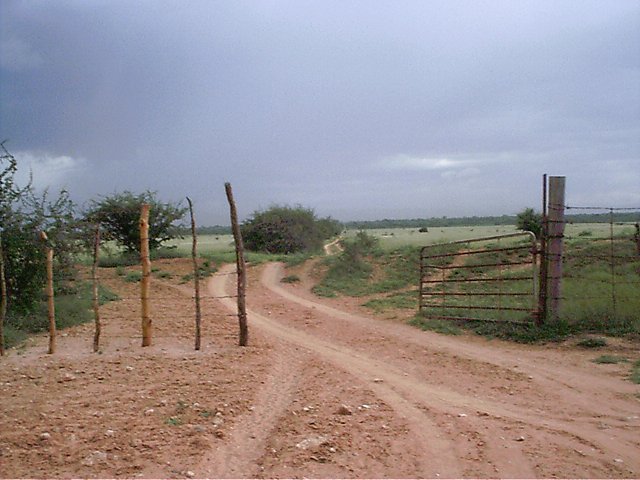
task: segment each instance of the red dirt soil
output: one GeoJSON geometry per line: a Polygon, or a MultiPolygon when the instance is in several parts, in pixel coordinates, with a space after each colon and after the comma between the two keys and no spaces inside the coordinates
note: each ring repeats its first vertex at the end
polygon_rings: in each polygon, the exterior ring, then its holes
{"type": "Polygon", "coordinates": [[[303,279],[297,286],[279,282],[286,272],[279,263],[251,267],[248,296],[250,347],[238,347],[232,268],[226,267],[209,279],[203,304],[203,350],[194,352],[193,290],[190,284],[180,284],[180,276],[190,271],[189,260],[158,261],[155,265],[173,276],[152,281],[153,346],[141,348],[138,284],[125,283],[111,268],[101,270],[102,282],[123,298],[102,307],[103,329],[100,355],[92,353],[93,325],[89,324],[59,332],[57,354],[46,355],[47,337],[39,336],[0,359],[0,477],[104,478],[267,477],[427,477],[571,477],[636,478],[640,476],[640,388],[628,380],[629,364],[596,364],[590,361],[602,354],[614,354],[637,360],[639,344],[617,340],[598,352],[569,345],[524,346],[470,336],[446,336],[418,330],[405,324],[412,311],[396,313],[394,319],[377,317],[353,299],[320,299],[309,292],[312,282],[309,265],[292,271],[303,279]]]}

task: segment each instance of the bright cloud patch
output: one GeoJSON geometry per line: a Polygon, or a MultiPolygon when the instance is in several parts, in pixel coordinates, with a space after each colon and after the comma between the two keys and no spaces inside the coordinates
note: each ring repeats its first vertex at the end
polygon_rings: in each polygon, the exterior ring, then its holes
{"type": "Polygon", "coordinates": [[[23,151],[15,154],[15,157],[18,162],[18,178],[21,184],[25,184],[29,178],[29,172],[31,172],[33,184],[36,188],[41,189],[49,187],[60,187],[65,185],[67,179],[77,172],[83,169],[85,161],[83,159],[79,159],[68,156],[57,156],[47,153],[23,151]]]}
{"type": "Polygon", "coordinates": [[[467,169],[477,162],[473,160],[461,159],[435,158],[421,157],[417,157],[405,155],[398,155],[393,157],[385,159],[380,162],[380,166],[384,169],[391,170],[439,170],[446,171],[463,169],[467,169]]]}

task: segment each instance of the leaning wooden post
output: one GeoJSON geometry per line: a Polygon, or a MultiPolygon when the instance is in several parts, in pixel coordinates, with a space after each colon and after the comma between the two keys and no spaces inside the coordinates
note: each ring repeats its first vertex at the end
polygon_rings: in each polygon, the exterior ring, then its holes
{"type": "Polygon", "coordinates": [[[565,221],[564,217],[565,201],[565,176],[550,176],[549,181],[548,233],[548,241],[547,248],[548,252],[549,294],[550,299],[549,306],[551,317],[554,321],[558,321],[560,316],[561,302],[562,262],[563,264],[563,244],[565,221]]]}
{"type": "Polygon", "coordinates": [[[194,271],[194,282],[195,304],[195,350],[201,350],[201,316],[200,293],[199,281],[200,273],[197,258],[197,241],[196,226],[192,202],[190,198],[186,196],[189,207],[191,220],[192,242],[192,259],[194,271]]]}
{"type": "Polygon", "coordinates": [[[100,225],[96,225],[94,233],[93,258],[92,275],[93,299],[93,305],[95,324],[93,347],[94,352],[99,352],[99,344],[101,332],[101,324],[99,310],[99,284],[97,272],[99,259],[100,239],[100,225]]]}
{"type": "Polygon", "coordinates": [[[150,317],[149,298],[151,270],[149,251],[149,216],[150,204],[142,204],[141,209],[140,223],[141,255],[140,257],[142,269],[141,290],[142,332],[142,347],[151,346],[152,334],[152,322],[150,317]]]}
{"type": "Polygon", "coordinates": [[[245,298],[246,290],[246,275],[244,255],[243,243],[238,221],[236,208],[230,183],[225,183],[225,189],[230,208],[231,221],[236,250],[237,280],[237,294],[238,315],[240,332],[239,337],[239,346],[245,346],[248,344],[248,332],[246,306],[245,298]]]}
{"type": "Polygon", "coordinates": [[[46,274],[47,278],[46,291],[48,311],[49,329],[49,345],[48,354],[54,354],[56,349],[56,333],[55,310],[54,294],[53,273],[53,263],[54,251],[48,240],[48,238],[45,232],[41,230],[40,235],[41,240],[45,243],[46,259],[46,274]]]}
{"type": "Polygon", "coordinates": [[[2,228],[0,225],[0,356],[4,356],[4,325],[6,317],[7,305],[7,293],[4,263],[4,256],[2,244],[2,228]]]}

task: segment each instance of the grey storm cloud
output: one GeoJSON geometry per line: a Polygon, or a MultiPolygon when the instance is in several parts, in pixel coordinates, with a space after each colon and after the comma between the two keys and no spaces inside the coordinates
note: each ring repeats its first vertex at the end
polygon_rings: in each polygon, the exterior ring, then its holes
{"type": "Polygon", "coordinates": [[[0,5],[0,135],[21,162],[33,169],[37,185],[68,188],[79,202],[119,190],[157,190],[162,198],[176,201],[188,195],[195,200],[201,223],[227,223],[223,182],[232,181],[242,215],[275,203],[301,204],[341,219],[511,213],[539,203],[541,173],[566,175],[569,199],[575,203],[602,202],[619,206],[640,206],[640,3],[633,1],[350,1],[39,1],[4,0],[0,5]]]}

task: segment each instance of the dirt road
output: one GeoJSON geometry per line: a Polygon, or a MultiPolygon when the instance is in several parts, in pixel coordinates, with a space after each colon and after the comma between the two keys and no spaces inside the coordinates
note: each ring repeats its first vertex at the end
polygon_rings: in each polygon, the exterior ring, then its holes
{"type": "MultiPolygon", "coordinates": [[[[394,459],[390,452],[388,470],[367,472],[375,477],[380,474],[436,477],[485,476],[518,477],[589,477],[636,476],[640,470],[640,405],[636,396],[639,388],[588,361],[584,353],[564,349],[522,347],[470,338],[454,338],[417,331],[405,325],[376,320],[320,302],[304,290],[297,291],[278,282],[283,275],[281,265],[269,264],[264,269],[252,300],[251,324],[288,345],[281,352],[292,355],[276,383],[296,376],[301,349],[306,357],[305,364],[316,363],[337,378],[347,376],[346,383],[369,392],[379,402],[391,409],[388,418],[404,423],[405,458],[394,459]]],[[[222,276],[210,286],[216,296],[226,291],[222,276]]],[[[342,403],[357,409],[356,403],[347,396],[339,397],[335,409],[342,403]]],[[[324,386],[313,383],[304,387],[320,391],[324,386]]],[[[385,423],[377,425],[380,434],[386,434],[385,423]]],[[[278,420],[280,427],[288,421],[285,415],[278,420]]],[[[227,300],[227,307],[233,309],[233,302],[227,300]]],[[[330,473],[319,469],[318,474],[330,473]]]]}
{"type": "Polygon", "coordinates": [[[590,361],[604,352],[638,358],[637,345],[619,341],[601,352],[580,350],[570,345],[524,346],[466,336],[444,336],[408,327],[400,316],[396,321],[376,319],[351,299],[320,299],[311,294],[308,268],[295,271],[302,279],[299,285],[282,284],[283,266],[271,264],[250,268],[249,298],[250,348],[238,348],[233,290],[235,277],[225,268],[210,280],[204,312],[204,350],[193,352],[191,289],[176,280],[189,266],[186,260],[167,261],[163,268],[177,272],[173,280],[154,281],[154,347],[139,348],[136,288],[113,276],[107,282],[124,300],[106,305],[103,355],[91,354],[91,325],[74,328],[59,340],[59,354],[47,356],[44,336],[0,361],[0,476],[5,477],[389,477],[572,477],[637,478],[640,474],[640,389],[626,379],[628,364],[600,365],[590,361]]]}

